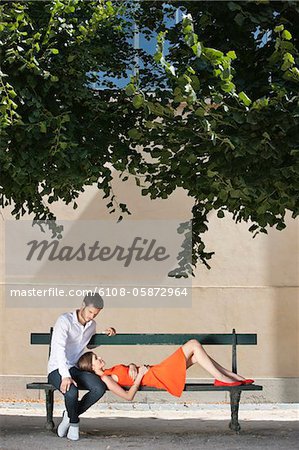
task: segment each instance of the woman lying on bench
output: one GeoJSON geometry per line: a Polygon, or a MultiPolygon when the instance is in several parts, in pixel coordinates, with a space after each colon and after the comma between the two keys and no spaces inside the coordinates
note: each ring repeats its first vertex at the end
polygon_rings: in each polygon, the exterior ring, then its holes
{"type": "Polygon", "coordinates": [[[214,386],[239,386],[243,384],[251,384],[255,381],[247,379],[224,368],[209,356],[197,340],[193,339],[187,342],[159,364],[151,366],[142,366],[138,368],[133,364],[129,366],[123,365],[117,365],[109,369],[104,369],[105,365],[105,361],[93,352],[88,352],[82,355],[77,364],[79,369],[91,372],[99,375],[110,391],[122,398],[129,400],[133,399],[140,385],[145,386],[153,387],[166,390],[171,394],[175,396],[180,397],[184,389],[186,378],[186,370],[194,364],[198,363],[215,378],[214,386]],[[131,386],[128,392],[120,386],[131,386]]]}

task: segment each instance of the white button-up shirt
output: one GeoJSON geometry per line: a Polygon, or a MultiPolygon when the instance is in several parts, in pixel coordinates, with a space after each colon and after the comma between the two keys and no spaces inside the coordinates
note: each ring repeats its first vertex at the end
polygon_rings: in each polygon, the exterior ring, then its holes
{"type": "Polygon", "coordinates": [[[83,353],[86,346],[96,331],[96,323],[94,320],[88,321],[84,327],[78,320],[77,311],[62,314],[58,319],[54,327],[52,336],[51,347],[51,351],[48,363],[48,374],[57,369],[59,372],[62,378],[70,377],[69,369],[74,366],[75,366],[78,360],[83,353]]]}

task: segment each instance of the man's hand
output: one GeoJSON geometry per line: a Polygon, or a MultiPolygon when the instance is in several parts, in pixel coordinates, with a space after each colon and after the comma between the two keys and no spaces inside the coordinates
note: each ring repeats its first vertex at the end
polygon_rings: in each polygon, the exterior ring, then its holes
{"type": "Polygon", "coordinates": [[[70,377],[65,377],[67,378],[63,378],[60,386],[60,390],[64,395],[70,388],[72,383],[73,384],[77,387],[77,383],[70,377]]]}
{"type": "Polygon", "coordinates": [[[113,336],[117,333],[116,332],[115,328],[111,327],[110,327],[105,330],[105,334],[109,336],[113,336]]]}
{"type": "Polygon", "coordinates": [[[129,374],[130,378],[134,381],[136,378],[138,374],[138,370],[137,366],[133,363],[130,363],[129,366],[129,374]]]}

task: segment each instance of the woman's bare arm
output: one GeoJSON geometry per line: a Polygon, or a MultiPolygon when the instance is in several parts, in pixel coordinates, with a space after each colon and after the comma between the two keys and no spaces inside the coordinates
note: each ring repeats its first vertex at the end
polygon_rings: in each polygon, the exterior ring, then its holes
{"type": "Polygon", "coordinates": [[[128,401],[132,401],[134,398],[139,388],[142,379],[144,375],[147,371],[147,367],[143,366],[142,365],[139,369],[138,374],[133,385],[132,385],[128,391],[122,388],[117,382],[113,380],[111,376],[105,375],[101,376],[102,381],[105,383],[109,390],[115,394],[116,395],[128,401]]]}

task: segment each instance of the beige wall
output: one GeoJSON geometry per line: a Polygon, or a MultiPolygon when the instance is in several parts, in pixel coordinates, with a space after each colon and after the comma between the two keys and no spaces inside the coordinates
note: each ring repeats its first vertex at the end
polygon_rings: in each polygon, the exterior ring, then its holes
{"type": "MultiPolygon", "coordinates": [[[[213,212],[210,216],[209,231],[206,236],[207,249],[216,252],[211,262],[212,268],[209,272],[204,266],[198,266],[193,283],[193,294],[192,307],[177,309],[105,309],[98,318],[98,331],[109,325],[115,326],[119,332],[230,332],[234,326],[238,332],[256,332],[258,336],[258,346],[239,348],[239,371],[249,377],[270,378],[299,377],[298,346],[299,334],[298,327],[299,297],[298,278],[299,222],[288,217],[288,228],[281,232],[270,230],[268,235],[259,235],[254,240],[247,230],[251,224],[235,224],[230,217],[219,220],[213,212]]],[[[51,308],[45,309],[17,309],[6,307],[4,295],[4,222],[11,218],[9,210],[4,210],[0,219],[1,253],[0,275],[1,279],[1,346],[0,375],[43,375],[46,370],[47,349],[43,347],[29,345],[29,333],[47,331],[64,309],[51,308]]],[[[132,213],[132,218],[153,219],[188,219],[192,202],[181,189],[168,199],[152,201],[141,196],[133,182],[116,182],[114,189],[120,201],[127,203],[132,213]]],[[[79,200],[79,207],[75,211],[61,204],[54,206],[58,219],[80,220],[111,219],[99,192],[90,186],[79,200]]],[[[157,362],[169,353],[171,348],[151,348],[133,349],[102,348],[101,352],[108,363],[138,361],[157,362]]],[[[226,365],[230,365],[230,348],[209,348],[212,355],[226,365]]],[[[191,368],[190,377],[202,377],[209,376],[198,368],[191,368]]]]}

